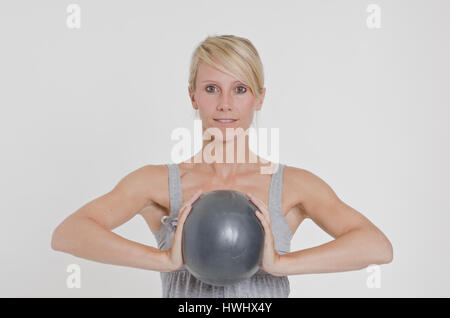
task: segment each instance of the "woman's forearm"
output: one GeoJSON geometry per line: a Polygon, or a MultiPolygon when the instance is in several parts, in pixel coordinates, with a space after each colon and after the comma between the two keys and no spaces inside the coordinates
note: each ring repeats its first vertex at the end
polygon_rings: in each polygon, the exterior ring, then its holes
{"type": "Polygon", "coordinates": [[[377,231],[364,229],[357,229],[348,232],[334,240],[316,247],[306,249],[281,255],[277,271],[277,275],[286,275],[305,274],[320,273],[339,272],[362,269],[372,264],[384,264],[392,261],[392,247],[390,243],[384,235],[377,231]]]}
{"type": "Polygon", "coordinates": [[[104,228],[93,220],[85,217],[78,217],[61,224],[55,231],[52,238],[52,248],[56,250],[68,253],[78,257],[104,263],[131,267],[162,272],[170,271],[167,254],[156,248],[138,243],[124,238],[111,231],[104,228]]]}

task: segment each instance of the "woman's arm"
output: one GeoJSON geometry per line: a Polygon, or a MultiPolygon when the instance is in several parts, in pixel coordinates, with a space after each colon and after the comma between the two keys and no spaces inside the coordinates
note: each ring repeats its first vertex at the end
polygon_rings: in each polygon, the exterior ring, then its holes
{"type": "Polygon", "coordinates": [[[157,188],[158,176],[165,173],[160,166],[152,166],[148,165],[132,172],[121,180],[112,191],[86,204],[63,221],[53,232],[51,246],[55,250],[65,252],[75,256],[99,262],[117,265],[134,267],[138,268],[163,272],[172,270],[167,253],[153,247],[144,245],[124,238],[116,234],[112,230],[132,218],[146,206],[152,202],[149,190],[157,188]]]}
{"type": "Polygon", "coordinates": [[[54,231],[52,241],[52,248],[57,251],[65,252],[81,258],[109,264],[133,267],[163,272],[169,270],[167,255],[161,251],[153,247],[145,245],[126,239],[103,227],[93,220],[88,217],[79,216],[72,216],[67,219],[54,231]]]}
{"type": "Polygon", "coordinates": [[[318,273],[338,272],[362,269],[372,264],[383,264],[390,263],[393,258],[393,248],[389,240],[379,229],[360,213],[340,200],[332,189],[320,178],[305,170],[296,169],[292,174],[293,185],[300,196],[300,201],[308,218],[312,220],[335,239],[330,242],[311,248],[285,254],[280,256],[276,271],[278,275],[288,275],[318,273]]]}

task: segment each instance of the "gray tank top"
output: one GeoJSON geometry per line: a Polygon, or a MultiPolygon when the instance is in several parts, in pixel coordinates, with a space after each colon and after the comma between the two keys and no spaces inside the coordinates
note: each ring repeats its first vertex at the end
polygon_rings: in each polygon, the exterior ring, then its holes
{"type": "MultiPolygon", "coordinates": [[[[189,273],[184,266],[177,270],[170,272],[161,272],[162,288],[162,297],[176,297],[189,298],[193,297],[212,298],[239,298],[243,297],[262,298],[285,298],[289,296],[290,290],[290,285],[287,276],[274,276],[260,269],[250,278],[232,285],[224,286],[214,286],[202,282],[189,273]]],[[[280,254],[285,254],[290,252],[290,243],[292,238],[292,234],[281,209],[283,170],[285,165],[278,163],[278,168],[272,175],[269,192],[269,208],[271,219],[272,231],[274,238],[275,250],[280,254]]],[[[169,175],[170,215],[162,218],[162,225],[155,234],[156,241],[160,250],[166,250],[171,247],[174,234],[177,224],[177,219],[179,210],[182,204],[182,192],[179,168],[176,163],[167,164],[169,175]]]]}

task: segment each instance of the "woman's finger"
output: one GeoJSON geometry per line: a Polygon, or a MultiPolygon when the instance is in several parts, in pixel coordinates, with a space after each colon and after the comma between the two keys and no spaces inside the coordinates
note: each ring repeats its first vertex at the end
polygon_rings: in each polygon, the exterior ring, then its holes
{"type": "Polygon", "coordinates": [[[192,205],[201,195],[203,191],[202,189],[199,189],[186,201],[180,210],[185,209],[187,207],[192,205]]]}
{"type": "Polygon", "coordinates": [[[188,200],[189,204],[193,204],[201,195],[203,191],[203,189],[200,189],[196,191],[192,197],[188,200]]]}
{"type": "Polygon", "coordinates": [[[188,200],[186,202],[182,207],[179,212],[179,221],[182,225],[183,224],[189,213],[192,207],[192,204],[199,198],[203,191],[204,190],[200,189],[188,200]]]}
{"type": "Polygon", "coordinates": [[[247,195],[251,200],[258,208],[259,211],[265,216],[269,223],[270,225],[270,213],[264,202],[263,202],[259,199],[253,196],[251,193],[247,192],[247,195]]]}
{"type": "Polygon", "coordinates": [[[262,225],[265,233],[264,238],[266,243],[268,244],[272,244],[273,240],[273,236],[270,225],[267,221],[267,220],[261,212],[257,210],[255,213],[262,225]]]}
{"type": "Polygon", "coordinates": [[[255,213],[258,218],[260,221],[266,233],[270,233],[271,230],[270,225],[267,220],[265,216],[258,210],[255,213]]]}
{"type": "Polygon", "coordinates": [[[187,204],[180,210],[178,224],[181,225],[183,225],[192,207],[190,204],[188,206],[187,204]]]}

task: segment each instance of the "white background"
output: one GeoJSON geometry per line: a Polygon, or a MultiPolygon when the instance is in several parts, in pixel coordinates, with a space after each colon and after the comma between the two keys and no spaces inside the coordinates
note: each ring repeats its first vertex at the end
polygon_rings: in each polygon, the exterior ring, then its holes
{"type": "MultiPolygon", "coordinates": [[[[280,128],[280,162],[311,171],[328,183],[342,200],[364,214],[388,236],[394,246],[394,261],[381,267],[381,288],[368,288],[366,282],[370,274],[365,270],[337,273],[290,276],[291,297],[450,297],[449,212],[450,61],[450,5],[448,1],[214,1],[77,1],[81,8],[81,29],[69,29],[66,25],[68,1],[30,1],[2,1],[0,5],[0,176],[1,209],[0,254],[0,297],[161,297],[160,273],[93,262],[52,250],[50,244],[52,231],[65,218],[87,202],[111,190],[123,176],[144,165],[169,163],[172,146],[171,133],[177,127],[193,128],[193,112],[187,90],[190,57],[194,49],[207,35],[232,34],[249,38],[258,50],[264,64],[267,90],[265,102],[258,118],[258,127],[280,128]],[[368,29],[366,7],[373,2],[381,7],[381,29],[368,29]],[[67,267],[70,263],[81,266],[81,289],[66,288],[67,267]]],[[[332,238],[308,219],[299,228],[292,241],[292,251],[329,242],[332,238]]],[[[114,231],[129,239],[155,246],[156,241],[142,218],[138,216],[114,231]]]]}

